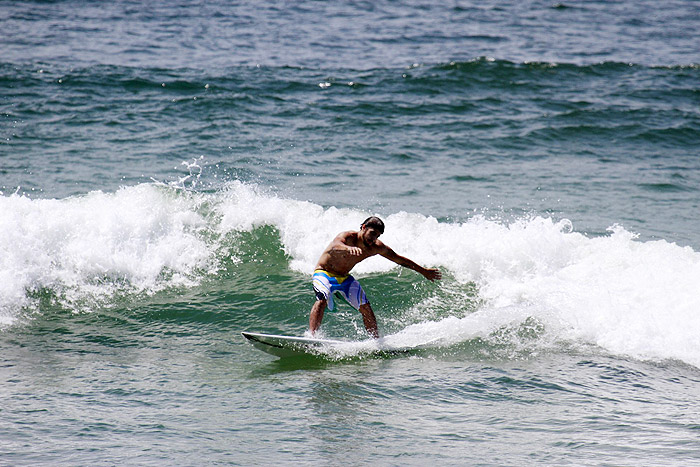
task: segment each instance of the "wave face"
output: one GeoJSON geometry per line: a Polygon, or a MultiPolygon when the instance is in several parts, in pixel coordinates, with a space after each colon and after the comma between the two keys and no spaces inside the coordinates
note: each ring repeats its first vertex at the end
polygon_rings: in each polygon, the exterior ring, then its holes
{"type": "MultiPolygon", "coordinates": [[[[494,345],[506,338],[508,353],[542,351],[564,345],[594,345],[612,353],[646,359],[677,359],[700,367],[700,320],[696,314],[700,301],[694,286],[700,278],[700,252],[663,241],[641,241],[620,226],[611,227],[607,235],[592,238],[574,231],[570,221],[534,216],[505,221],[476,216],[465,222],[445,222],[421,214],[398,212],[383,216],[388,227],[382,239],[400,253],[420,263],[438,266],[445,272],[445,280],[434,288],[379,256],[359,264],[354,272],[364,280],[374,303],[394,311],[384,324],[387,342],[393,345],[449,348],[482,339],[494,345]]],[[[144,296],[208,287],[211,282],[244,290],[252,279],[265,288],[260,308],[294,294],[309,295],[307,280],[324,246],[341,230],[355,229],[369,213],[355,209],[324,208],[314,203],[287,199],[261,191],[252,185],[235,182],[214,193],[196,193],[156,184],[143,184],[108,194],[100,192],[59,200],[34,200],[17,195],[2,198],[0,224],[5,232],[0,244],[2,262],[1,315],[6,327],[27,314],[42,313],[42,303],[53,302],[65,309],[80,312],[122,307],[144,296]],[[257,267],[267,267],[265,277],[255,277],[257,267]]],[[[302,327],[307,305],[299,304],[291,315],[281,317],[302,327]]],[[[261,327],[273,327],[280,316],[253,317],[261,327]]],[[[347,349],[350,354],[363,349],[347,349]]]]}

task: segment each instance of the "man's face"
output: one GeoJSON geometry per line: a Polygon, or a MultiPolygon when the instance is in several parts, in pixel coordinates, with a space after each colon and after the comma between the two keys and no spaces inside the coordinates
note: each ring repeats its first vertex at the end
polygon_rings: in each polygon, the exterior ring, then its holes
{"type": "Polygon", "coordinates": [[[380,231],[372,227],[367,227],[363,225],[361,231],[361,237],[363,241],[366,245],[370,246],[374,245],[376,241],[381,234],[380,231]]]}

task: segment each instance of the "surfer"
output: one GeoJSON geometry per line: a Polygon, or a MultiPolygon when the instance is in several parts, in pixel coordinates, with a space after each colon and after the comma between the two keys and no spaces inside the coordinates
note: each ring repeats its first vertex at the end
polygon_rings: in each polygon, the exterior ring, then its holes
{"type": "Polygon", "coordinates": [[[334,310],[333,293],[338,292],[355,308],[361,313],[366,330],[373,338],[378,338],[379,334],[374,313],[359,282],[349,272],[358,263],[370,257],[378,254],[404,267],[412,269],[423,275],[427,279],[432,281],[441,279],[441,272],[435,268],[424,268],[411,260],[398,254],[377,238],[384,232],[384,222],[377,217],[371,216],[363,222],[359,231],[346,231],[338,234],[321,255],[313,275],[313,286],[316,296],[316,300],[310,312],[309,330],[312,337],[321,324],[326,307],[334,310]]]}

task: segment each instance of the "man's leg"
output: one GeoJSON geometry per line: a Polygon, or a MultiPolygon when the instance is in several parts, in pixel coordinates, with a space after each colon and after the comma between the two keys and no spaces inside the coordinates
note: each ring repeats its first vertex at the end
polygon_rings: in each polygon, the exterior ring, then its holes
{"type": "Polygon", "coordinates": [[[378,329],[375,316],[373,311],[369,303],[366,303],[360,306],[359,310],[362,315],[364,324],[367,331],[373,338],[379,338],[378,329]]]}
{"type": "Polygon", "coordinates": [[[309,329],[312,336],[313,336],[316,330],[320,327],[323,317],[325,309],[327,305],[327,300],[323,299],[321,300],[317,300],[312,307],[310,314],[309,323],[309,329]]]}

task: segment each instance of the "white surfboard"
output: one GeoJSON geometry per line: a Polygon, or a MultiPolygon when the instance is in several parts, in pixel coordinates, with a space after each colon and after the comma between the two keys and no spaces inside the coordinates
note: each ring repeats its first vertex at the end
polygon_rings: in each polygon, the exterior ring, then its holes
{"type": "Polygon", "coordinates": [[[305,355],[320,355],[328,352],[339,346],[350,344],[346,341],[323,339],[299,337],[266,334],[247,332],[242,332],[242,335],[255,347],[267,353],[280,357],[285,357],[305,355]]]}
{"type": "Polygon", "coordinates": [[[392,345],[384,339],[369,339],[361,341],[348,341],[288,336],[246,332],[242,332],[243,336],[255,347],[267,353],[280,357],[289,357],[305,355],[319,356],[328,358],[349,357],[364,355],[387,355],[407,353],[417,348],[411,347],[392,345]]]}

